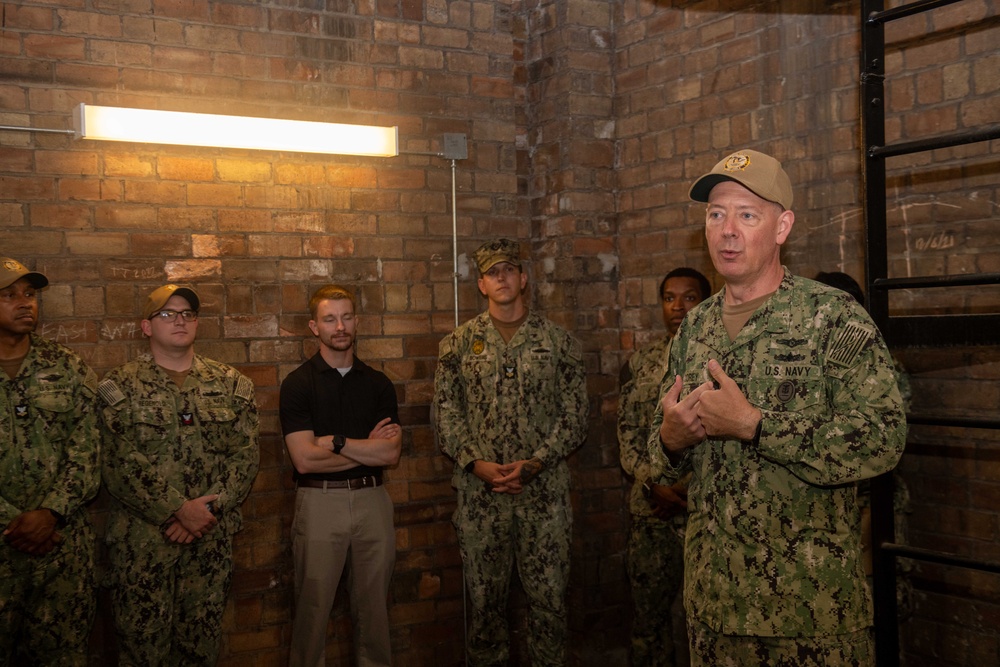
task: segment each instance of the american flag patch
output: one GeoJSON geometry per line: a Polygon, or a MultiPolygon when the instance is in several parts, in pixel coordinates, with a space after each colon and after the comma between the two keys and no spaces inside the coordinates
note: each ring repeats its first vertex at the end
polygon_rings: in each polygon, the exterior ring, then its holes
{"type": "Polygon", "coordinates": [[[858,355],[868,344],[874,336],[874,330],[861,324],[852,322],[847,325],[838,335],[832,346],[827,358],[832,362],[847,367],[852,367],[858,355]]]}
{"type": "Polygon", "coordinates": [[[234,393],[235,396],[244,400],[248,401],[252,400],[254,393],[254,386],[251,380],[245,376],[240,375],[237,381],[237,384],[234,393]]]}
{"type": "Polygon", "coordinates": [[[125,400],[125,396],[114,381],[107,379],[99,383],[98,388],[98,394],[108,405],[112,407],[125,400]]]}

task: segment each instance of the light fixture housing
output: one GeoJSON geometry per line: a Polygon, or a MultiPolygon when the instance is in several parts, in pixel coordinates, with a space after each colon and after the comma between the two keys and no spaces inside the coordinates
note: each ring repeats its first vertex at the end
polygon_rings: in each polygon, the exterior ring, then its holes
{"type": "Polygon", "coordinates": [[[260,150],[389,157],[398,156],[398,126],[390,127],[273,119],[185,112],[178,112],[88,105],[80,103],[73,114],[75,137],[85,139],[260,150]]]}

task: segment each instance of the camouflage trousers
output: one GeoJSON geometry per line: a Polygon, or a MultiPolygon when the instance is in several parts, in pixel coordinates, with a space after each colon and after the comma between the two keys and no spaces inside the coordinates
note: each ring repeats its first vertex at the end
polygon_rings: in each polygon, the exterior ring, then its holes
{"type": "Polygon", "coordinates": [[[83,667],[87,665],[88,644],[96,607],[94,570],[95,556],[95,536],[87,518],[82,517],[59,531],[64,541],[46,556],[34,557],[15,550],[0,541],[0,666],[23,667],[46,666],[83,667]]]}
{"type": "Polygon", "coordinates": [[[682,588],[683,578],[683,540],[672,523],[651,517],[633,516],[628,543],[627,566],[631,587],[634,613],[630,649],[630,664],[634,667],[672,667],[674,663],[674,648],[672,604],[682,588]]]}
{"type": "Polygon", "coordinates": [[[690,637],[692,667],[809,667],[875,667],[874,642],[871,628],[845,634],[810,637],[757,637],[721,635],[703,624],[689,619],[688,630],[690,637]]]}
{"type": "Polygon", "coordinates": [[[519,496],[493,493],[483,485],[460,490],[453,520],[458,536],[472,613],[467,650],[468,664],[474,667],[507,665],[509,657],[509,636],[507,616],[508,596],[513,567],[516,566],[528,601],[528,650],[533,667],[565,666],[566,656],[567,614],[565,596],[569,575],[570,538],[572,515],[568,492],[550,492],[545,489],[527,489],[519,496]]]}
{"type": "Polygon", "coordinates": [[[221,624],[232,573],[232,541],[230,536],[221,536],[217,539],[202,538],[184,546],[164,541],[153,543],[125,538],[109,545],[111,600],[119,642],[121,667],[176,666],[215,666],[220,646],[221,624]]]}

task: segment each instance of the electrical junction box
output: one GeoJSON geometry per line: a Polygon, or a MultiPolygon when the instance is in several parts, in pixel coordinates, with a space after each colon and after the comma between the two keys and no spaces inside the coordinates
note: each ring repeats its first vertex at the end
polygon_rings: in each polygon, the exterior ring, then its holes
{"type": "Polygon", "coordinates": [[[468,158],[467,139],[466,135],[462,133],[445,133],[443,136],[443,148],[442,157],[447,159],[462,160],[468,158]]]}

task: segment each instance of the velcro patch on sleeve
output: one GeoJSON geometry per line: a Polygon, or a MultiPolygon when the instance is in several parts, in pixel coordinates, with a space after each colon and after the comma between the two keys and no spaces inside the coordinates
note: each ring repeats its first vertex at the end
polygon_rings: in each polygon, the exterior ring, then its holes
{"type": "Polygon", "coordinates": [[[241,374],[238,379],[234,394],[237,397],[249,402],[252,401],[254,394],[254,386],[251,380],[247,377],[241,374]]]}
{"type": "Polygon", "coordinates": [[[852,367],[855,363],[858,356],[868,345],[875,335],[874,329],[853,321],[841,330],[833,344],[828,355],[828,360],[844,367],[852,367]]]}
{"type": "Polygon", "coordinates": [[[113,380],[105,379],[99,383],[97,393],[109,406],[113,407],[125,401],[125,396],[118,386],[113,380]]]}

